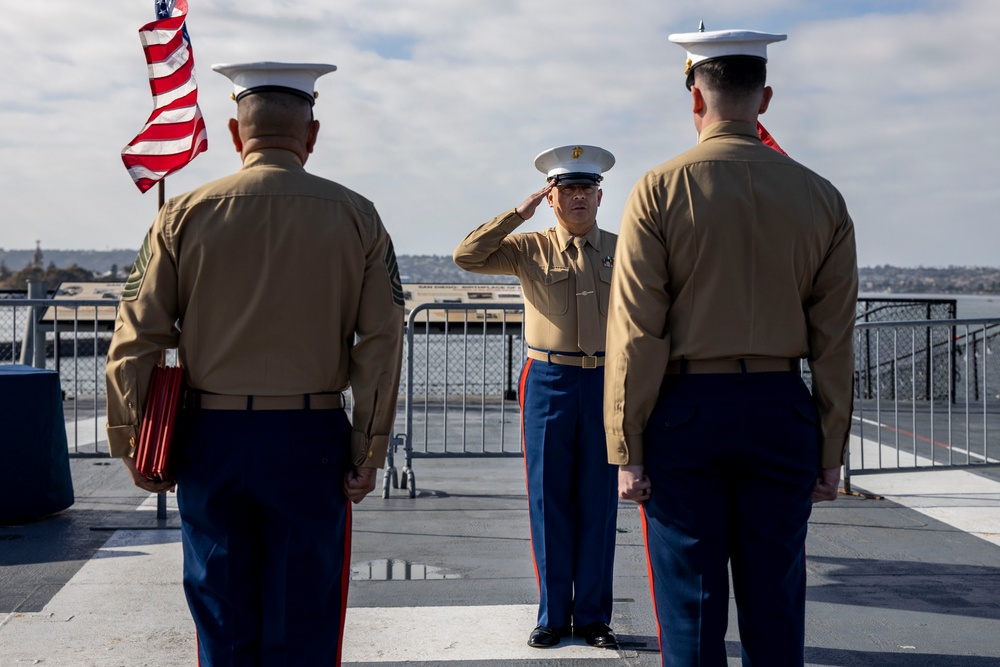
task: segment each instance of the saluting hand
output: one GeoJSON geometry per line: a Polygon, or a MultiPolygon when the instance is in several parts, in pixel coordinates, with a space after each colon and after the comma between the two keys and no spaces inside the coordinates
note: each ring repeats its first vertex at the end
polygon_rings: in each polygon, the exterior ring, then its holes
{"type": "Polygon", "coordinates": [[[545,187],[530,196],[514,210],[523,220],[527,220],[531,218],[537,208],[554,186],[554,182],[548,182],[545,187]]]}
{"type": "Polygon", "coordinates": [[[361,502],[365,496],[375,488],[376,484],[376,468],[355,467],[347,472],[344,479],[343,489],[346,497],[352,502],[356,504],[361,502]]]}
{"type": "Polygon", "coordinates": [[[130,457],[123,457],[122,460],[132,479],[134,485],[152,493],[161,493],[174,490],[176,485],[174,480],[159,482],[145,477],[136,469],[136,465],[134,459],[130,457]]]}
{"type": "Polygon", "coordinates": [[[619,482],[618,486],[620,498],[633,501],[641,504],[649,499],[651,495],[651,481],[644,473],[644,465],[621,465],[619,468],[619,482]]]}

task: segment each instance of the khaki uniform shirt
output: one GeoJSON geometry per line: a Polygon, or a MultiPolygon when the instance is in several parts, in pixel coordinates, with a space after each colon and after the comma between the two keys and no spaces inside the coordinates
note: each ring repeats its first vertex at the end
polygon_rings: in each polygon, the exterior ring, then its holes
{"type": "Polygon", "coordinates": [[[164,349],[177,347],[187,387],[219,394],[276,396],[353,390],[352,459],[357,466],[382,467],[395,414],[403,335],[403,297],[392,243],[372,203],[340,185],[307,173],[295,153],[271,148],[248,154],[241,171],[166,202],[148,233],[124,290],[107,363],[109,449],[113,457],[132,456],[152,370],[164,349]]]}
{"type": "Polygon", "coordinates": [[[530,347],[542,350],[578,353],[578,307],[598,308],[599,312],[601,351],[606,331],[609,295],[617,235],[594,227],[586,234],[586,248],[595,279],[597,299],[590,295],[578,297],[577,282],[573,265],[573,235],[560,225],[538,232],[511,234],[524,220],[513,210],[486,223],[469,234],[453,253],[455,264],[472,273],[513,275],[519,278],[525,302],[525,341],[530,347]]]}
{"type": "Polygon", "coordinates": [[[857,263],[853,224],[842,196],[827,180],[762,144],[752,123],[720,122],[703,129],[698,146],[647,173],[633,188],[623,216],[611,305],[606,367],[605,418],[610,462],[621,464],[643,463],[643,430],[656,402],[668,361],[749,358],[807,358],[811,367],[813,396],[821,420],[822,468],[841,466],[849,435],[853,402],[853,332],[857,295],[857,263]]]}

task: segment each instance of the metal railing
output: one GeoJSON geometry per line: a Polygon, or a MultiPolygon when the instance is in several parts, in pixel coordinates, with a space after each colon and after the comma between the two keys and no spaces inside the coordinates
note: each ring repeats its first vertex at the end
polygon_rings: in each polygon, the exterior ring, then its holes
{"type": "Polygon", "coordinates": [[[1000,465],[1000,322],[996,319],[949,320],[867,323],[856,324],[856,368],[854,426],[845,473],[845,490],[850,491],[850,480],[853,475],[946,468],[969,468],[1000,465]]]}
{"type": "MultiPolygon", "coordinates": [[[[859,297],[856,309],[856,320],[857,324],[916,321],[924,322],[942,320],[954,320],[957,316],[957,301],[953,299],[911,299],[903,297],[881,297],[859,297]]],[[[930,396],[931,383],[936,381],[939,398],[948,384],[946,370],[938,366],[938,373],[936,377],[930,372],[931,366],[929,354],[934,347],[940,343],[940,339],[932,339],[932,330],[928,327],[923,338],[913,341],[908,350],[902,353],[914,355],[914,370],[920,372],[920,380],[918,386],[923,393],[925,398],[930,396]]],[[[863,329],[864,334],[857,339],[857,353],[867,360],[871,359],[875,344],[868,329],[863,329]]],[[[872,389],[871,384],[863,386],[865,394],[870,396],[872,389]]],[[[873,376],[869,374],[865,376],[870,380],[873,376]]]]}
{"type": "Polygon", "coordinates": [[[63,398],[68,442],[72,454],[99,454],[98,443],[104,440],[105,381],[104,369],[107,350],[113,331],[113,317],[117,310],[117,303],[104,300],[18,299],[0,299],[0,363],[17,363],[58,371],[63,398]],[[112,318],[108,323],[109,310],[112,318]]]}
{"type": "MultiPolygon", "coordinates": [[[[993,466],[1000,464],[1000,319],[871,321],[856,324],[855,406],[853,431],[844,480],[849,491],[852,476],[886,472],[993,466]]],[[[448,304],[419,305],[408,315],[396,431],[388,455],[383,494],[387,498],[390,486],[414,492],[413,457],[482,456],[521,456],[522,449],[520,410],[517,400],[517,380],[526,349],[522,333],[523,304],[448,304]],[[396,470],[396,452],[404,456],[402,470],[396,470]]],[[[103,454],[105,401],[104,364],[117,302],[46,299],[1,299],[0,304],[0,363],[23,363],[58,371],[63,390],[66,425],[71,455],[103,454]]],[[[803,378],[810,384],[807,364],[803,364],[803,378]]]]}
{"type": "Polygon", "coordinates": [[[523,450],[520,415],[516,385],[526,348],[522,333],[523,304],[494,304],[485,308],[474,303],[420,304],[407,315],[400,411],[404,414],[403,430],[394,437],[387,456],[386,473],[383,479],[383,498],[389,497],[390,487],[407,489],[410,497],[415,496],[415,476],[412,465],[413,457],[480,456],[520,456],[523,450]],[[400,471],[395,467],[395,450],[403,449],[404,462],[400,471]]]}
{"type": "MultiPolygon", "coordinates": [[[[853,475],[949,467],[971,467],[1000,464],[1000,321],[991,319],[858,322],[856,329],[854,433],[844,476],[846,491],[853,475]]],[[[400,486],[414,496],[413,457],[520,455],[522,448],[520,415],[516,395],[511,369],[521,367],[526,347],[518,324],[509,320],[522,314],[518,305],[485,308],[472,304],[433,304],[415,308],[408,319],[402,383],[404,422],[390,449],[382,497],[400,486]],[[401,470],[396,470],[394,452],[401,448],[405,457],[401,470]],[[476,376],[469,377],[469,356],[477,361],[476,376]]],[[[809,366],[802,362],[803,380],[811,387],[809,366]]]]}

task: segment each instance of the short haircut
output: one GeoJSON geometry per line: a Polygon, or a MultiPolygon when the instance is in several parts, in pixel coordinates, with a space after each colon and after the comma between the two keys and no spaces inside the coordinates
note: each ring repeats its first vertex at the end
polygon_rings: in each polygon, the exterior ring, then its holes
{"type": "Polygon", "coordinates": [[[238,105],[238,119],[241,124],[253,125],[255,136],[271,135],[276,136],[288,136],[290,130],[294,133],[307,126],[313,117],[312,108],[308,100],[296,95],[277,91],[270,91],[250,94],[242,98],[238,105]]]}
{"type": "Polygon", "coordinates": [[[716,59],[698,65],[691,73],[697,77],[697,85],[702,88],[726,94],[735,98],[743,98],[756,93],[763,89],[766,83],[766,62],[758,58],[737,56],[716,59]]]}

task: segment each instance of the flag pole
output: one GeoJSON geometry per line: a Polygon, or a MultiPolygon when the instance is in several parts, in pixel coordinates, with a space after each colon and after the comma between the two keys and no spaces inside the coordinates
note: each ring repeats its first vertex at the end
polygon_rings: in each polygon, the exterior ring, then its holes
{"type": "MultiPolygon", "coordinates": [[[[165,492],[161,492],[157,494],[156,505],[156,518],[160,526],[167,520],[167,505],[165,492]]],[[[165,178],[161,178],[158,182],[158,212],[162,209],[165,203],[165,178]]],[[[166,350],[161,350],[158,365],[165,368],[167,364],[166,357],[166,350]]]]}
{"type": "MultiPolygon", "coordinates": [[[[163,178],[158,181],[158,212],[162,209],[165,203],[165,178],[163,178]]],[[[160,355],[159,364],[161,366],[166,366],[166,357],[165,350],[162,350],[160,355]]]]}

